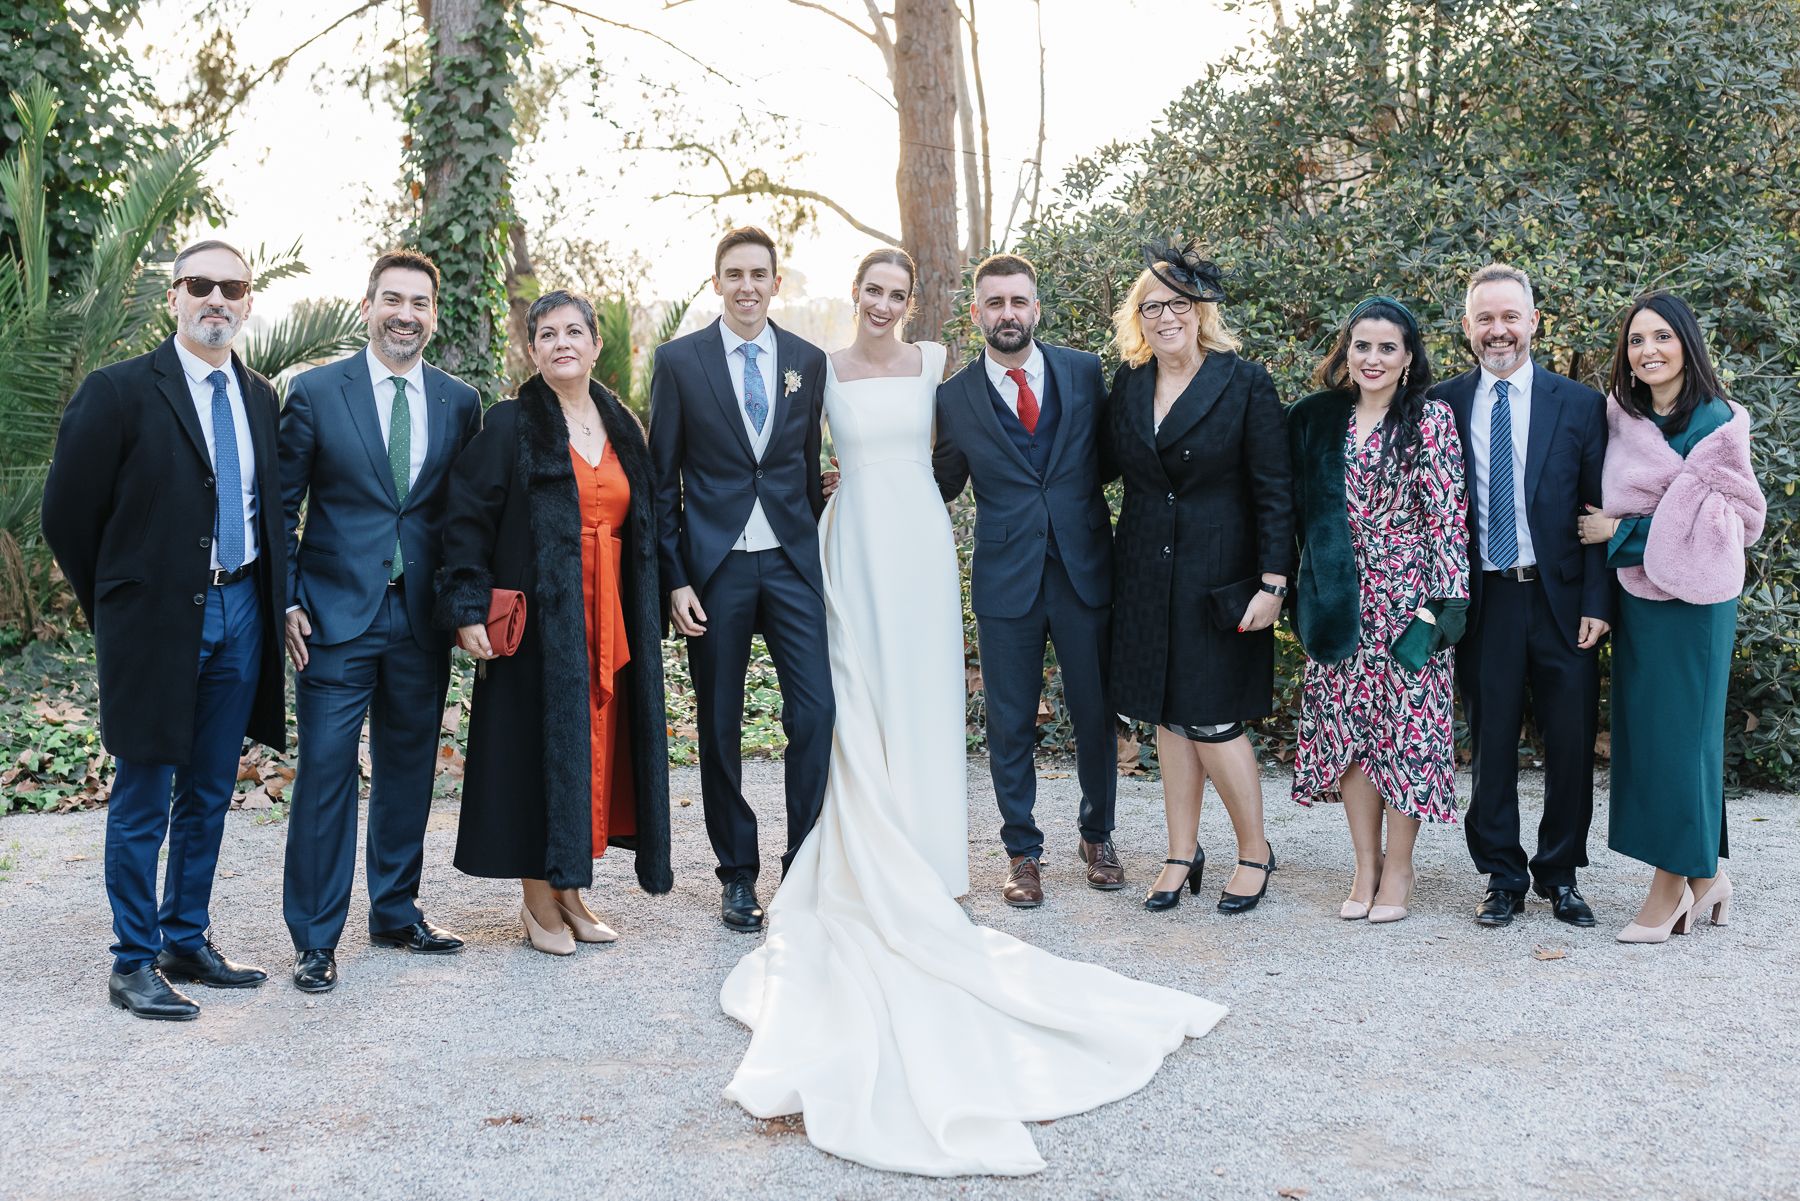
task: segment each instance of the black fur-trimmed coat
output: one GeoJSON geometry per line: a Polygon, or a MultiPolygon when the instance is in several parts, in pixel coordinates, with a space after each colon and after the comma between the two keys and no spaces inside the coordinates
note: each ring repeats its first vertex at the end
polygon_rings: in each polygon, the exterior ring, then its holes
{"type": "MultiPolygon", "coordinates": [[[[493,587],[522,590],[527,600],[524,638],[515,656],[491,660],[475,687],[455,866],[466,873],[483,877],[544,879],[557,888],[588,886],[592,882],[588,662],[581,567],[581,513],[565,418],[555,395],[538,375],[524,383],[516,400],[496,404],[454,467],[444,529],[443,565],[437,576],[436,625],[450,629],[485,621],[493,587]]],[[[590,390],[632,493],[623,535],[621,594],[630,657],[623,694],[629,704],[630,758],[636,805],[636,835],[610,838],[608,844],[635,851],[638,882],[651,894],[671,890],[665,704],[660,645],[661,608],[650,462],[642,425],[609,391],[594,383],[590,390]]]]}

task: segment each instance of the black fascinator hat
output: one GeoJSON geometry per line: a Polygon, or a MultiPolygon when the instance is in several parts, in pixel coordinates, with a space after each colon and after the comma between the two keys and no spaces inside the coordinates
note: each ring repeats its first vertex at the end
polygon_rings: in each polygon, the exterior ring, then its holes
{"type": "Polygon", "coordinates": [[[1142,251],[1146,264],[1154,277],[1178,294],[1194,301],[1212,303],[1224,302],[1226,295],[1222,282],[1222,272],[1216,264],[1200,257],[1193,239],[1178,247],[1171,237],[1143,244],[1142,251]]]}

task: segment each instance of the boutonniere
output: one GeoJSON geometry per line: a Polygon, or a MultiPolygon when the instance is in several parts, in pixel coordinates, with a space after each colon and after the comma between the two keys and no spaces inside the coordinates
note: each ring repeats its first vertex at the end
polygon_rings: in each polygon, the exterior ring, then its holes
{"type": "Polygon", "coordinates": [[[784,397],[798,391],[802,386],[803,382],[800,373],[792,369],[785,371],[784,380],[784,397]]]}

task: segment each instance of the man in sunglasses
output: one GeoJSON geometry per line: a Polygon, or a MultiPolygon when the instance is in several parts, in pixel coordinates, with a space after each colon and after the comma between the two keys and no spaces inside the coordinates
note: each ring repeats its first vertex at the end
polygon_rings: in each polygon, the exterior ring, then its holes
{"type": "Polygon", "coordinates": [[[170,982],[189,980],[214,988],[257,987],[267,975],[226,959],[210,941],[209,901],[245,735],[278,749],[286,743],[280,627],[285,561],[276,448],[278,400],[269,382],[245,366],[231,348],[252,307],[250,270],[242,253],[222,241],[206,239],[177,255],[168,301],[177,332],[149,354],[97,369],[84,378],[64,413],[44,493],[42,530],[94,633],[98,661],[101,735],[116,762],[105,841],[105,881],[114,917],[114,964],[107,991],[112,1004],[145,1019],[184,1020],[198,1016],[198,1006],[170,982]],[[169,848],[161,906],[155,879],[165,839],[169,848]]]}
{"type": "Polygon", "coordinates": [[[477,390],[423,361],[437,321],[438,267],[416,250],[381,254],[372,267],[362,308],[370,339],[363,351],[295,377],[280,420],[280,461],[289,563],[284,641],[294,666],[300,761],[288,822],[283,912],[297,953],[293,981],[302,991],[325,992],[338,982],[335,952],[347,918],[355,867],[360,786],[359,744],[366,718],[372,759],[365,858],[369,938],[376,944],[434,956],[459,952],[463,941],[425,919],[417,901],[450,660],[450,636],[432,626],[433,578],[440,559],[445,500],[451,465],[481,425],[477,390]]]}

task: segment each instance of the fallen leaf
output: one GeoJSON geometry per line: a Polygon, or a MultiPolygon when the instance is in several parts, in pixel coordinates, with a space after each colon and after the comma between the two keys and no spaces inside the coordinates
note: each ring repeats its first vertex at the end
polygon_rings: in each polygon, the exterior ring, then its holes
{"type": "Polygon", "coordinates": [[[1041,773],[1040,778],[1047,780],[1057,780],[1070,778],[1070,772],[1057,771],[1041,773]]]}
{"type": "Polygon", "coordinates": [[[516,1113],[506,1115],[484,1118],[483,1125],[490,1127],[523,1124],[526,1120],[524,1116],[516,1113]]]}
{"type": "Polygon", "coordinates": [[[1534,958],[1541,961],[1559,960],[1566,957],[1566,951],[1561,948],[1538,946],[1533,949],[1534,958]]]}
{"type": "Polygon", "coordinates": [[[1310,1191],[1307,1187],[1297,1186],[1292,1186],[1285,1188],[1279,1189],[1277,1195],[1282,1198],[1296,1199],[1306,1197],[1310,1191]]]}
{"type": "Polygon", "coordinates": [[[265,786],[259,785],[258,787],[241,796],[237,807],[246,810],[264,810],[273,807],[273,801],[265,786]]]}
{"type": "Polygon", "coordinates": [[[687,807],[691,806],[692,802],[691,798],[687,797],[680,798],[678,803],[680,807],[687,807]]]}
{"type": "Polygon", "coordinates": [[[82,854],[76,854],[65,858],[65,862],[71,863],[87,861],[89,857],[82,854]]]}
{"type": "Polygon", "coordinates": [[[444,732],[454,735],[459,732],[462,713],[462,707],[459,701],[446,707],[441,723],[441,727],[444,732]]]}

